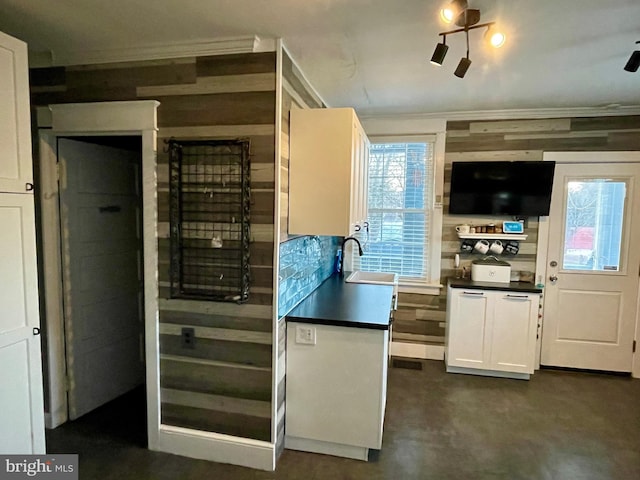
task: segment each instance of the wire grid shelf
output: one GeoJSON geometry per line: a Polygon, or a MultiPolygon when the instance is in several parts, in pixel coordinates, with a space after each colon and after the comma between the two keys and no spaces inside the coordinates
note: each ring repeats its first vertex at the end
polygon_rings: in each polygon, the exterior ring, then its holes
{"type": "Polygon", "coordinates": [[[248,299],[250,278],[249,262],[250,216],[250,187],[249,140],[188,141],[169,140],[170,179],[170,274],[172,298],[189,298],[222,301],[244,302],[248,299]]]}

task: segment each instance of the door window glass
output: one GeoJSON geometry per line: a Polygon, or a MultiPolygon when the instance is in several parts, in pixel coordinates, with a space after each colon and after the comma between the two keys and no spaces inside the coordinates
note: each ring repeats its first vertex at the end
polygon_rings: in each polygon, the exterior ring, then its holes
{"type": "Polygon", "coordinates": [[[563,259],[564,270],[619,271],[620,267],[625,198],[627,186],[625,181],[605,179],[581,179],[567,182],[567,200],[565,216],[565,229],[563,259]]]}

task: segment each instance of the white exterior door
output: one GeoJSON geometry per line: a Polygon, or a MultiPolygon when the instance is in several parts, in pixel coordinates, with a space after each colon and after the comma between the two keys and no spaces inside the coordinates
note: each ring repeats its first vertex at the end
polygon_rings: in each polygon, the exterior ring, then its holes
{"type": "Polygon", "coordinates": [[[0,401],[0,453],[5,454],[45,453],[44,432],[44,416],[40,346],[37,274],[35,236],[34,201],[32,195],[24,194],[0,193],[0,249],[2,256],[0,263],[0,277],[2,284],[0,291],[0,384],[2,388],[0,401]]]}
{"type": "Polygon", "coordinates": [[[61,137],[58,141],[58,157],[61,164],[60,194],[67,373],[69,377],[69,416],[73,420],[143,383],[142,341],[143,319],[141,228],[139,180],[140,168],[140,152],[61,137]]]}
{"type": "Polygon", "coordinates": [[[637,307],[640,267],[640,164],[557,164],[556,168],[549,222],[549,235],[541,361],[542,365],[625,372],[632,371],[632,353],[637,307]]]}
{"type": "Polygon", "coordinates": [[[27,58],[27,47],[25,43],[0,32],[0,126],[0,188],[0,192],[24,192],[31,188],[26,186],[32,182],[31,135],[30,131],[29,90],[27,58]]]}

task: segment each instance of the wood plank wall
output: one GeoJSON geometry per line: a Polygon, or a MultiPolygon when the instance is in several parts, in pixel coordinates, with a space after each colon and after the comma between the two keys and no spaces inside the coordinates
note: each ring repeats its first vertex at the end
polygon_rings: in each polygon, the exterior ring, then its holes
{"type": "MultiPolygon", "coordinates": [[[[280,136],[281,146],[281,155],[279,160],[280,190],[280,209],[278,213],[280,217],[280,230],[278,234],[280,244],[289,239],[288,230],[289,184],[289,144],[290,110],[294,108],[321,108],[326,106],[316,95],[285,49],[282,49],[282,74],[281,111],[282,115],[280,136]]],[[[276,444],[277,456],[281,453],[284,447],[285,421],[285,390],[286,342],[286,323],[284,317],[278,320],[279,335],[278,340],[278,351],[279,377],[277,381],[277,400],[278,398],[276,444]]]]}
{"type": "MultiPolygon", "coordinates": [[[[455,274],[453,262],[455,254],[459,252],[460,244],[454,229],[455,225],[466,223],[486,224],[500,219],[496,217],[472,217],[447,214],[450,188],[451,167],[452,161],[533,160],[542,160],[543,151],[629,151],[640,150],[640,116],[620,116],[615,117],[577,118],[495,121],[457,121],[448,123],[445,162],[445,189],[442,245],[441,282],[446,283],[446,278],[455,274]]],[[[399,297],[399,309],[395,317],[394,340],[411,343],[443,345],[446,319],[446,289],[438,296],[433,296],[401,293],[399,297]]],[[[535,262],[538,227],[537,219],[531,219],[525,232],[529,235],[526,241],[521,242],[518,255],[505,258],[515,270],[535,272],[535,262]]],[[[469,266],[476,255],[461,255],[462,265],[469,266]]]]}
{"type": "Polygon", "coordinates": [[[158,198],[159,210],[158,243],[159,248],[161,381],[162,423],[268,441],[272,439],[271,425],[272,371],[271,365],[272,323],[275,169],[276,53],[271,52],[94,65],[31,69],[32,106],[60,103],[157,99],[161,104],[158,110],[158,198]],[[251,143],[251,276],[250,299],[246,305],[169,299],[169,209],[168,159],[164,141],[172,137],[186,139],[248,138],[251,143]],[[184,325],[195,328],[195,349],[185,349],[180,346],[181,329],[184,325]]]}

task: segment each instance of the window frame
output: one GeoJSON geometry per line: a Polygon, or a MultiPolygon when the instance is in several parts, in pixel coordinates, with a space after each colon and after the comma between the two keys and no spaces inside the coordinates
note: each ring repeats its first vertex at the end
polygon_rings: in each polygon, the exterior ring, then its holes
{"type": "Polygon", "coordinates": [[[430,180],[430,195],[425,197],[427,221],[426,220],[428,237],[425,241],[427,254],[428,266],[425,280],[410,279],[406,277],[399,277],[399,293],[413,293],[439,295],[442,285],[440,281],[441,269],[441,254],[443,210],[444,170],[445,136],[444,131],[433,134],[381,135],[369,135],[369,144],[400,143],[429,143],[433,144],[432,161],[432,176],[430,180]]]}

